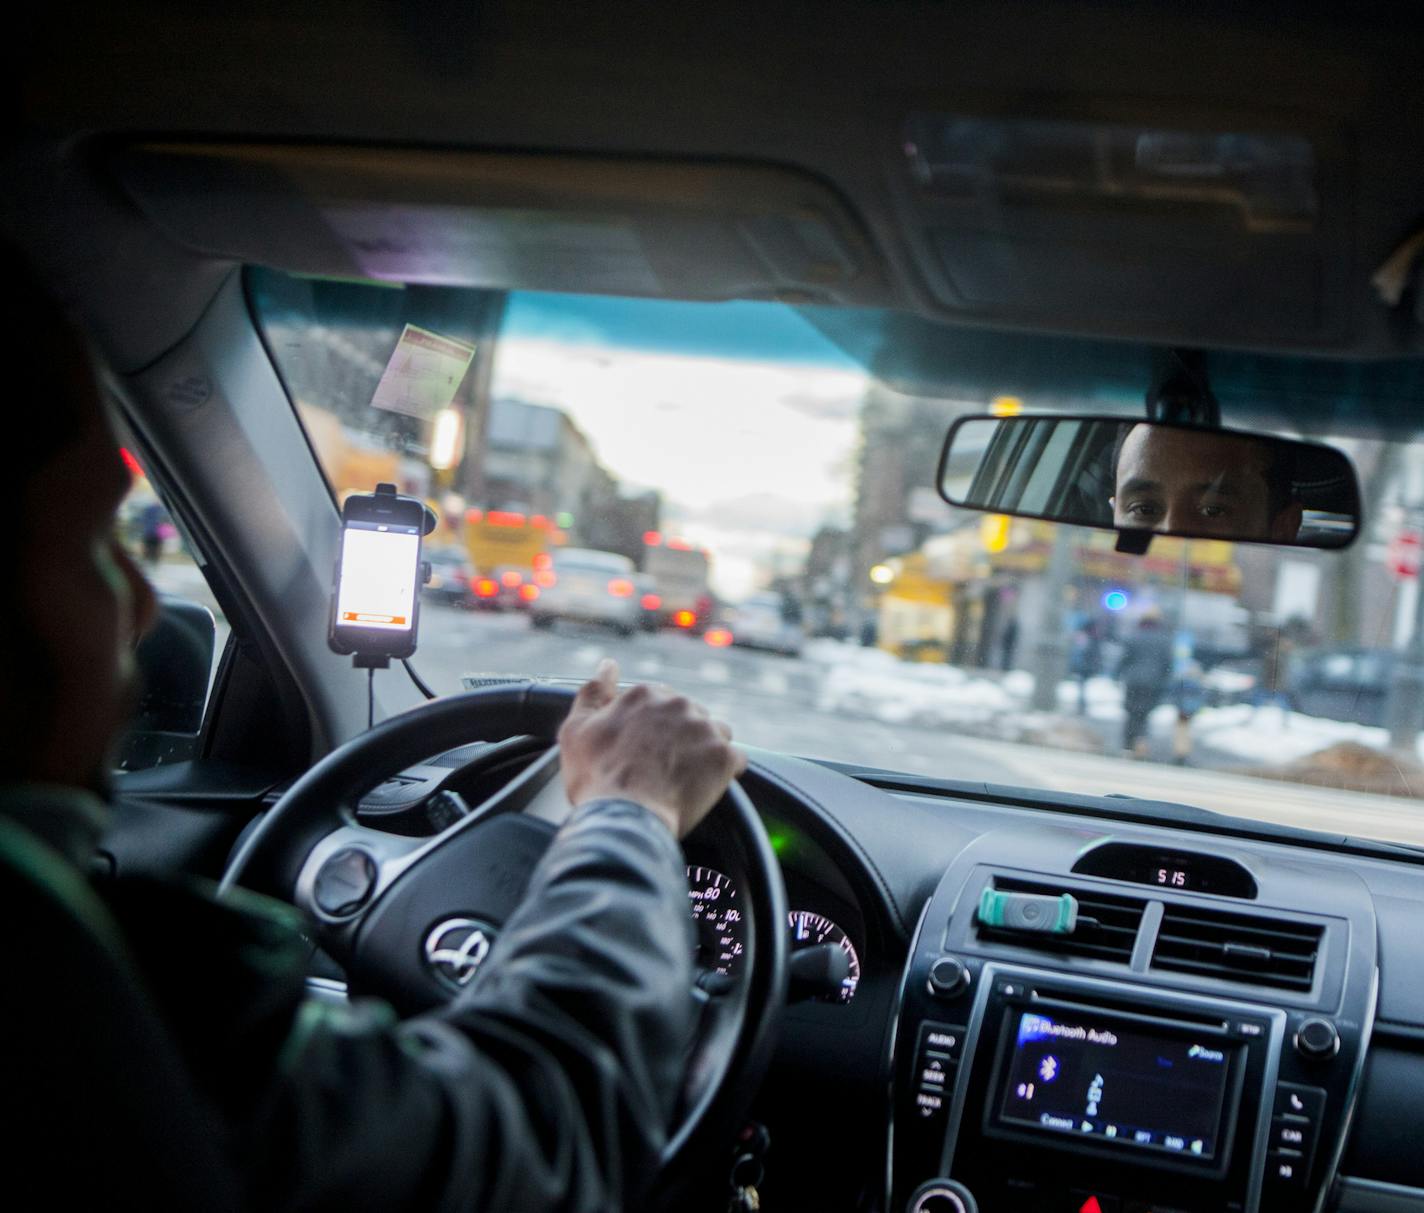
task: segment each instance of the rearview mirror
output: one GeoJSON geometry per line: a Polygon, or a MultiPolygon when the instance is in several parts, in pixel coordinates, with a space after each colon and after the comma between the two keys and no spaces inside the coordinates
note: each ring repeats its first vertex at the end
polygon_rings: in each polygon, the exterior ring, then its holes
{"type": "Polygon", "coordinates": [[[1354,468],[1344,453],[1323,445],[1237,431],[1107,417],[1009,416],[960,418],[949,431],[939,467],[938,488],[949,504],[987,512],[1118,530],[1132,549],[1132,532],[1321,548],[1343,548],[1353,540],[1359,528],[1359,490],[1354,468]]]}

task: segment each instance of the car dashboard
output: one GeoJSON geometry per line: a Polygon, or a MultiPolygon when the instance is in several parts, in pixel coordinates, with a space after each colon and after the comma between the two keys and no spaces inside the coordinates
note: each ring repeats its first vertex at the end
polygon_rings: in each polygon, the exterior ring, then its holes
{"type": "Polygon", "coordinates": [[[840,1005],[792,1003],[760,1108],[781,1151],[767,1169],[785,1207],[861,1207],[920,1213],[957,1213],[961,1207],[1017,1213],[1266,1213],[1273,1210],[1424,1210],[1424,1161],[1411,1142],[1424,1087],[1424,964],[1417,858],[1332,851],[1326,838],[1278,840],[1232,818],[1148,821],[1142,812],[1113,813],[1113,798],[1082,813],[871,785],[812,763],[759,754],[748,777],[794,891],[811,879],[824,891],[830,866],[859,929],[861,977],[852,1000],[840,1005]],[[1065,896],[1072,897],[1073,930],[1061,930],[1065,896]]]}
{"type": "MultiPolygon", "coordinates": [[[[1320,836],[1273,837],[1265,827],[1208,814],[1156,812],[1126,798],[1079,804],[1011,803],[995,795],[879,785],[825,765],[755,750],[744,783],[765,824],[787,885],[791,952],[827,943],[846,958],[830,983],[793,982],[776,1056],[751,1115],[769,1128],[764,1207],[1030,1213],[1260,1213],[1324,1210],[1424,1210],[1424,1160],[1412,1142],[1424,1085],[1424,904],[1414,855],[1355,854],[1320,836]]],[[[404,830],[449,794],[479,796],[535,759],[535,747],[507,744],[451,752],[382,784],[361,805],[366,822],[404,830]]],[[[701,830],[684,842],[701,969],[734,981],[740,976],[738,893],[746,874],[701,830]]],[[[524,811],[554,820],[569,809],[556,782],[524,811]]]]}

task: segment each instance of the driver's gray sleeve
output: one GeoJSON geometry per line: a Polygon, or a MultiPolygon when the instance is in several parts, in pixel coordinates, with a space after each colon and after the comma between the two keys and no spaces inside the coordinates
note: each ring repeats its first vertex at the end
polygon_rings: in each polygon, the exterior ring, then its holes
{"type": "Polygon", "coordinates": [[[563,828],[536,868],[521,908],[511,917],[472,988],[440,1011],[397,1024],[380,1003],[330,1009],[307,1003],[281,1050],[279,1077],[257,1101],[240,1142],[254,1207],[281,1209],[606,1210],[636,1207],[656,1169],[680,1089],[693,1027],[692,962],[695,944],[681,854],[668,829],[647,810],[624,801],[587,805],[563,828]]]}

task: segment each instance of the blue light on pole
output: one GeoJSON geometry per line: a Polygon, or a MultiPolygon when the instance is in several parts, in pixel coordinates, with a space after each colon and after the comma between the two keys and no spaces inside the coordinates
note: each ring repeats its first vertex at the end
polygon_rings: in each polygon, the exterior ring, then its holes
{"type": "Polygon", "coordinates": [[[1119,612],[1125,609],[1130,601],[1127,593],[1121,590],[1114,589],[1106,592],[1102,598],[1102,604],[1105,609],[1112,612],[1119,612]]]}

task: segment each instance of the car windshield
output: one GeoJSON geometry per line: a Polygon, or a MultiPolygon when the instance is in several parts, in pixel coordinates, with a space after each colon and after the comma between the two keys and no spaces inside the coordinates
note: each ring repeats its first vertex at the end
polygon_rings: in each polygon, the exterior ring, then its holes
{"type": "Polygon", "coordinates": [[[387,480],[428,501],[440,520],[426,547],[464,554],[469,573],[426,588],[415,669],[441,695],[490,676],[586,678],[604,655],[618,659],[624,679],[664,682],[699,699],[747,744],[814,758],[950,780],[1169,801],[1316,829],[1424,844],[1424,749],[1420,742],[1418,557],[1424,496],[1422,447],[1389,438],[1381,371],[1224,355],[1218,391],[1227,423],[1334,442],[1360,471],[1365,517],[1359,541],[1343,553],[1159,537],[1144,557],[1115,551],[1113,533],[955,510],[935,492],[936,464],[949,424],[965,414],[1066,411],[1142,415],[1146,349],[1010,335],[961,339],[918,320],[767,303],[687,303],[317,280],[250,270],[251,297],[271,354],[337,498],[387,480]]]}

